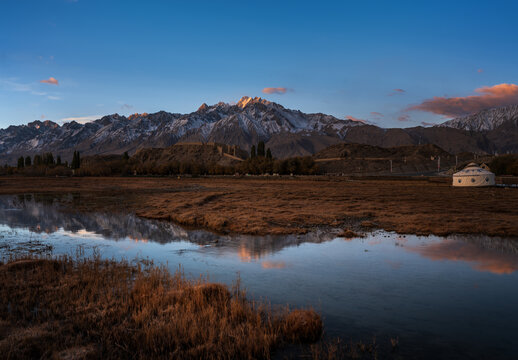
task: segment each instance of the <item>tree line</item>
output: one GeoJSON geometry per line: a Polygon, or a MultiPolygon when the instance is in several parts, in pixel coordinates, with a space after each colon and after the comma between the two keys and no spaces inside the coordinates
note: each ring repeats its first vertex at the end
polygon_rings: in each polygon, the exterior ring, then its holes
{"type": "Polygon", "coordinates": [[[201,161],[174,161],[164,162],[142,161],[135,157],[130,157],[126,151],[123,155],[92,156],[82,159],[78,151],[74,151],[71,163],[63,162],[60,156],[54,157],[53,153],[47,153],[18,158],[18,167],[10,167],[6,166],[0,170],[0,174],[24,174],[28,175],[97,176],[157,175],[161,176],[172,175],[233,175],[237,174],[244,175],[248,174],[255,175],[269,174],[290,175],[310,175],[319,174],[319,169],[311,156],[282,159],[275,159],[270,149],[261,141],[251,147],[250,157],[239,163],[226,166],[216,163],[209,163],[201,161]]]}
{"type": "Polygon", "coordinates": [[[55,159],[53,153],[49,152],[42,154],[36,154],[31,160],[31,156],[20,156],[17,161],[17,168],[19,169],[27,167],[36,166],[47,166],[45,167],[60,166],[68,167],[72,169],[76,169],[80,168],[81,160],[79,151],[74,151],[72,161],[70,167],[69,165],[68,161],[62,162],[61,156],[59,154],[55,159]]]}

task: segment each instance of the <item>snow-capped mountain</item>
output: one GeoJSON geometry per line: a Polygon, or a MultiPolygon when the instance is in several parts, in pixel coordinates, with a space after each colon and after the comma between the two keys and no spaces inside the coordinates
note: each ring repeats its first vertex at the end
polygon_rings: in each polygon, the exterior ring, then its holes
{"type": "Polygon", "coordinates": [[[518,105],[512,105],[503,107],[487,109],[479,112],[447,121],[439,125],[440,126],[450,127],[470,131],[491,131],[507,123],[514,123],[515,126],[518,126],[518,105]]]}
{"type": "Polygon", "coordinates": [[[179,142],[213,142],[236,145],[247,151],[253,145],[263,140],[276,158],[311,155],[331,145],[341,142],[355,143],[386,147],[423,144],[427,143],[434,144],[451,153],[467,152],[488,153],[518,152],[518,105],[484,111],[468,116],[452,120],[438,126],[426,128],[420,127],[387,129],[348,119],[341,119],[321,113],[307,114],[300,111],[287,109],[276,103],[259,98],[243,97],[235,105],[222,102],[212,105],[202,104],[197,111],[187,114],[170,113],[163,111],[151,114],[134,114],[128,117],[115,114],[84,124],[71,122],[60,125],[51,121],[35,121],[28,124],[0,129],[0,162],[15,164],[18,157],[48,152],[61,156],[63,160],[70,160],[74,150],[80,151],[82,155],[134,153],[138,148],[166,147],[179,142]]]}
{"type": "Polygon", "coordinates": [[[234,105],[221,102],[211,106],[204,104],[195,112],[188,114],[178,114],[162,111],[152,114],[135,114],[128,117],[115,114],[84,124],[73,122],[60,125],[51,121],[35,121],[26,125],[14,126],[0,130],[0,158],[8,159],[16,156],[47,152],[68,155],[76,149],[86,155],[93,154],[121,153],[127,151],[131,153],[142,147],[164,147],[183,141],[221,142],[240,146],[244,149],[249,149],[251,145],[260,141],[268,141],[277,135],[288,134],[292,135],[329,137],[335,139],[343,139],[349,128],[364,125],[357,121],[340,119],[324,114],[306,114],[299,111],[287,109],[280,105],[260,98],[243,97],[234,105]]]}

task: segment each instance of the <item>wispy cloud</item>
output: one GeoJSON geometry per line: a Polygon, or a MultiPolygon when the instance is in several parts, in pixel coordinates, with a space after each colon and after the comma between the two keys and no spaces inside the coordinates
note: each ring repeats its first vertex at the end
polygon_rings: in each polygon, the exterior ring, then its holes
{"type": "Polygon", "coordinates": [[[370,115],[374,117],[375,119],[379,119],[385,116],[383,114],[379,112],[373,111],[374,112],[370,112],[370,115]]]}
{"type": "Polygon", "coordinates": [[[426,127],[429,126],[433,126],[437,124],[429,122],[422,121],[421,124],[421,125],[426,127]]]}
{"type": "Polygon", "coordinates": [[[267,87],[263,89],[262,92],[266,94],[284,94],[290,89],[283,87],[267,87]]]}
{"type": "Polygon", "coordinates": [[[480,68],[476,71],[479,73],[483,73],[484,71],[484,70],[480,68]]]}
{"type": "Polygon", "coordinates": [[[391,93],[388,94],[388,96],[400,95],[404,95],[406,92],[405,90],[400,88],[395,88],[397,89],[393,89],[391,93]]]}
{"type": "Polygon", "coordinates": [[[407,114],[402,114],[404,115],[400,115],[397,119],[398,121],[403,122],[407,122],[411,120],[409,115],[407,114]]]}
{"type": "Polygon", "coordinates": [[[57,79],[53,77],[49,77],[49,79],[41,80],[40,79],[40,83],[44,83],[54,85],[59,85],[59,83],[57,79]]]}
{"type": "Polygon", "coordinates": [[[134,106],[126,103],[123,101],[117,101],[117,104],[119,104],[121,109],[124,110],[129,110],[133,108],[134,108],[134,106]]]}
{"type": "Polygon", "coordinates": [[[82,124],[90,122],[101,118],[103,116],[101,115],[89,115],[91,116],[73,117],[69,117],[58,120],[62,123],[64,123],[74,121],[82,124]]]}
{"type": "Polygon", "coordinates": [[[60,100],[61,98],[55,95],[49,95],[47,92],[35,90],[35,84],[30,84],[20,83],[14,80],[9,79],[9,80],[0,79],[0,85],[5,88],[11,91],[20,92],[27,92],[33,95],[44,96],[51,100],[60,100]]]}
{"type": "Polygon", "coordinates": [[[484,109],[516,104],[518,104],[518,85],[512,84],[507,84],[503,83],[489,87],[487,86],[476,89],[474,91],[480,95],[474,95],[462,97],[435,97],[425,100],[420,104],[408,108],[407,110],[418,110],[451,117],[464,115],[476,112],[484,109]]]}
{"type": "Polygon", "coordinates": [[[11,80],[0,80],[0,84],[12,91],[29,92],[33,92],[33,88],[32,88],[31,84],[27,84],[19,83],[15,81],[11,80]]]}

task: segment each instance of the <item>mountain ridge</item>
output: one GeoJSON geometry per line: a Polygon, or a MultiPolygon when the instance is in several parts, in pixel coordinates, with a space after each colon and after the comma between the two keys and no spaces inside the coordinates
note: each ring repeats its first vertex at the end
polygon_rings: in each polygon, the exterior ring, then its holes
{"type": "Polygon", "coordinates": [[[151,147],[167,147],[179,142],[213,142],[235,145],[245,150],[263,140],[275,156],[281,158],[293,156],[311,155],[338,142],[358,143],[386,147],[432,143],[451,153],[468,152],[490,153],[518,152],[518,105],[486,110],[479,113],[451,120],[433,127],[383,128],[351,119],[341,119],[321,113],[305,113],[285,108],[281,105],[261,98],[244,96],[235,104],[220,102],[211,106],[204,103],[194,112],[184,114],[161,111],[154,113],[138,113],[126,116],[115,113],[83,124],[73,121],[61,124],[48,120],[36,120],[25,125],[11,126],[0,130],[0,161],[13,163],[18,156],[25,156],[45,152],[53,152],[67,159],[75,149],[86,155],[133,153],[142,148],[151,147]]]}

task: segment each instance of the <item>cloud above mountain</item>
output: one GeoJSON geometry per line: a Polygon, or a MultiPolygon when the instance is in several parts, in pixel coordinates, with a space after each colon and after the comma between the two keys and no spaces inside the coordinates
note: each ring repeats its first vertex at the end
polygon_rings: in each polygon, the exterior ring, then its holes
{"type": "Polygon", "coordinates": [[[44,83],[54,85],[59,85],[59,83],[57,79],[53,77],[49,77],[49,79],[41,80],[40,79],[40,83],[44,83]]]}
{"type": "Polygon", "coordinates": [[[63,123],[74,121],[78,123],[83,124],[99,119],[103,116],[101,115],[92,115],[88,116],[74,117],[69,117],[61,119],[60,122],[63,123]]]}
{"type": "Polygon", "coordinates": [[[283,87],[267,87],[263,89],[262,92],[266,94],[285,94],[288,90],[287,88],[283,87]]]}
{"type": "Polygon", "coordinates": [[[473,95],[462,97],[435,97],[425,100],[420,104],[409,107],[407,110],[418,110],[451,117],[461,116],[480,111],[485,109],[510,105],[514,104],[518,104],[518,85],[514,84],[508,84],[504,83],[489,87],[487,86],[475,89],[477,95],[473,95]]]}

